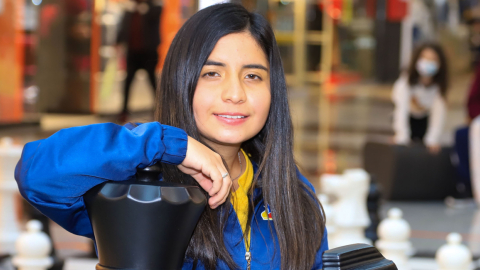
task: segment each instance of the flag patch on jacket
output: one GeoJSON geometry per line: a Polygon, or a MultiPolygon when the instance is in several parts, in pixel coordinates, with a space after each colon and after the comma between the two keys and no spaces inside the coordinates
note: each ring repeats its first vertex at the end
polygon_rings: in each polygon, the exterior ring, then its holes
{"type": "Polygon", "coordinates": [[[267,205],[267,209],[264,210],[261,214],[262,219],[265,220],[273,220],[271,212],[269,205],[267,205]]]}

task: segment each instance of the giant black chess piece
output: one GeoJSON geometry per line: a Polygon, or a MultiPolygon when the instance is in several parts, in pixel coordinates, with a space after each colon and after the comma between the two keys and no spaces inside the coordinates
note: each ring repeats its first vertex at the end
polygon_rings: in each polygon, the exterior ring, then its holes
{"type": "Polygon", "coordinates": [[[373,246],[366,244],[353,244],[332,249],[325,252],[322,257],[323,261],[323,270],[398,270],[395,264],[391,260],[385,259],[381,253],[373,246]]]}
{"type": "Polygon", "coordinates": [[[197,186],[188,186],[160,181],[160,166],[155,165],[147,168],[137,170],[136,179],[127,181],[113,182],[106,182],[88,191],[84,197],[96,240],[99,262],[96,267],[97,270],[178,270],[182,268],[184,257],[193,232],[207,202],[206,198],[197,186]]]}

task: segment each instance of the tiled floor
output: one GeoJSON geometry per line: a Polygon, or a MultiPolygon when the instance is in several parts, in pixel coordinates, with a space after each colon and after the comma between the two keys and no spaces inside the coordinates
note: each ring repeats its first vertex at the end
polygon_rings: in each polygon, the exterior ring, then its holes
{"type": "Polygon", "coordinates": [[[399,208],[403,211],[403,217],[409,224],[411,228],[411,240],[416,256],[434,257],[435,254],[439,247],[446,243],[446,238],[449,233],[454,232],[460,233],[463,239],[463,243],[470,249],[475,258],[480,258],[480,210],[474,205],[467,206],[462,209],[455,209],[449,208],[442,202],[387,202],[382,205],[380,212],[380,217],[385,218],[388,210],[394,207],[399,208]]]}

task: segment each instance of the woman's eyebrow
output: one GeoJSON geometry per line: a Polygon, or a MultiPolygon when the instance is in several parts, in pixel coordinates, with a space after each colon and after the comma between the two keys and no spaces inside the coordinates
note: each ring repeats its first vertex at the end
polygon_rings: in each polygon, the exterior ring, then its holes
{"type": "MultiPolygon", "coordinates": [[[[269,70],[264,66],[260,64],[247,64],[249,65],[245,65],[241,68],[246,69],[246,68],[261,69],[267,71],[269,70]]],[[[226,64],[224,63],[218,62],[211,60],[207,60],[204,65],[205,66],[210,65],[217,66],[226,67],[226,64]]]]}
{"type": "Polygon", "coordinates": [[[210,60],[207,60],[205,64],[204,63],[205,67],[207,65],[220,66],[224,67],[227,65],[223,63],[210,60]]]}
{"type": "Polygon", "coordinates": [[[249,65],[244,65],[243,68],[249,68],[258,69],[262,69],[268,72],[268,69],[264,66],[260,64],[247,64],[249,65]]]}

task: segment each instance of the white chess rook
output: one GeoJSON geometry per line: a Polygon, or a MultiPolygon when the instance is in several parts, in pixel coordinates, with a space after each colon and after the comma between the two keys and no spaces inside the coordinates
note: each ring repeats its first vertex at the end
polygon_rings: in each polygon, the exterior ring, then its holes
{"type": "Polygon", "coordinates": [[[321,177],[322,192],[335,196],[338,199],[332,204],[334,211],[333,219],[335,226],[335,233],[329,242],[329,246],[332,248],[357,243],[362,243],[371,244],[371,241],[365,237],[365,228],[369,226],[370,221],[366,205],[367,201],[368,191],[370,179],[369,175],[362,169],[350,169],[345,171],[343,175],[336,175],[326,174],[321,177]]]}
{"type": "Polygon", "coordinates": [[[317,196],[323,208],[326,220],[326,228],[328,233],[327,235],[329,243],[330,243],[333,236],[335,235],[336,229],[334,221],[334,214],[335,212],[329,201],[328,195],[324,194],[320,194],[317,196]]]}
{"type": "Polygon", "coordinates": [[[467,270],[471,269],[472,259],[472,255],[468,248],[462,244],[462,238],[460,234],[456,233],[451,233],[446,237],[447,243],[439,248],[436,254],[436,260],[439,267],[438,270],[467,270]]]}
{"type": "Polygon", "coordinates": [[[21,156],[22,150],[22,146],[14,145],[12,139],[8,137],[0,138],[0,254],[13,254],[15,250],[14,244],[20,233],[18,222],[15,215],[15,197],[18,193],[18,188],[14,178],[14,172],[16,164],[21,156]]]}
{"type": "Polygon", "coordinates": [[[17,255],[13,257],[12,263],[19,270],[46,270],[53,265],[53,258],[49,257],[52,247],[50,239],[42,230],[42,225],[40,221],[36,220],[32,220],[27,223],[27,232],[22,233],[16,242],[17,255]]]}
{"type": "Polygon", "coordinates": [[[409,239],[411,230],[409,225],[402,217],[403,214],[401,210],[397,208],[393,208],[388,211],[388,218],[381,221],[377,230],[379,239],[376,243],[376,246],[384,256],[386,258],[394,262],[399,270],[409,270],[408,255],[412,247],[409,239]]]}

